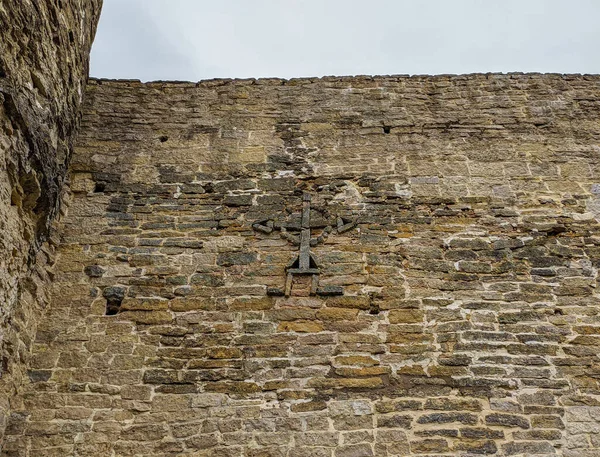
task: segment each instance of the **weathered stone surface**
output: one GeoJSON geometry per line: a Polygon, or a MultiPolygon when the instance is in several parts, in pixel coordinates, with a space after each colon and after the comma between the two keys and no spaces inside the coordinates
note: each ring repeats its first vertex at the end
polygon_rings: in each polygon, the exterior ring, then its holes
{"type": "Polygon", "coordinates": [[[597,401],[599,222],[593,211],[599,177],[597,140],[600,136],[598,76],[513,74],[422,77],[380,77],[151,83],[128,81],[91,81],[82,128],[73,163],[69,212],[59,226],[62,237],[49,308],[41,323],[29,368],[29,385],[15,401],[3,453],[17,456],[55,455],[347,456],[595,455],[599,452],[600,405],[597,401]],[[343,295],[320,294],[311,289],[310,275],[295,277],[289,296],[285,296],[286,268],[298,253],[295,241],[305,191],[311,194],[311,236],[323,238],[310,249],[318,266],[320,290],[343,290],[343,295]],[[339,220],[356,222],[356,228],[334,232],[339,220]],[[110,300],[121,302],[117,314],[105,314],[110,300]]]}
{"type": "MultiPolygon", "coordinates": [[[[0,1],[0,444],[10,408],[9,401],[27,379],[25,368],[41,310],[45,306],[47,289],[52,277],[52,265],[58,236],[52,233],[52,225],[59,213],[61,194],[73,147],[74,135],[80,120],[79,108],[83,98],[88,75],[88,57],[101,7],[101,0],[17,1],[0,1]]],[[[29,378],[39,379],[33,370],[29,378]]]]}

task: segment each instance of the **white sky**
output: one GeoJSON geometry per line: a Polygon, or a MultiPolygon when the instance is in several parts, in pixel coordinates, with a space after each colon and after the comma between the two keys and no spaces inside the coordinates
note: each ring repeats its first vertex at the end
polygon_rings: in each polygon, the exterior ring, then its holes
{"type": "Polygon", "coordinates": [[[425,74],[523,71],[573,73],[600,73],[600,0],[104,0],[104,7],[92,53],[91,75],[96,77],[150,80],[197,80],[213,78],[278,77],[371,74],[425,74]]]}

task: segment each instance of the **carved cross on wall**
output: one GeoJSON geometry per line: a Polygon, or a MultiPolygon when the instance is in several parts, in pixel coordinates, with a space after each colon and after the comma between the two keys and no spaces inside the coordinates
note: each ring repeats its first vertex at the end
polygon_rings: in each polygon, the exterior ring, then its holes
{"type": "Polygon", "coordinates": [[[318,276],[320,272],[318,265],[310,250],[311,233],[310,228],[310,206],[311,196],[307,193],[303,193],[303,206],[301,222],[300,242],[299,253],[295,260],[287,266],[287,275],[285,289],[285,295],[290,296],[293,278],[293,275],[311,275],[311,295],[316,295],[318,284],[318,276]]]}
{"type": "MultiPolygon", "coordinates": [[[[334,230],[331,226],[326,226],[321,235],[315,238],[311,238],[311,223],[310,219],[311,211],[311,194],[304,192],[303,197],[303,204],[298,237],[287,231],[293,227],[280,224],[281,236],[299,247],[298,255],[294,259],[286,268],[286,280],[284,290],[270,287],[267,292],[270,295],[283,295],[290,296],[295,275],[310,276],[310,295],[343,295],[343,288],[339,286],[331,286],[319,287],[319,281],[320,267],[316,258],[309,249],[323,242],[332,232],[343,233],[355,227],[357,223],[356,219],[349,221],[340,217],[336,218],[337,226],[334,230]]],[[[253,228],[260,232],[268,234],[277,228],[272,220],[258,222],[253,224],[253,228]]]]}

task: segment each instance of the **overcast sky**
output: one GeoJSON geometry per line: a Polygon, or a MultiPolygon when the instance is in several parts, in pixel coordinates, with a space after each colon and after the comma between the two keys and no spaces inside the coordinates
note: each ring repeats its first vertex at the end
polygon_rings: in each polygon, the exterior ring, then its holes
{"type": "Polygon", "coordinates": [[[370,74],[424,74],[521,71],[574,73],[600,73],[600,0],[104,0],[104,7],[92,53],[91,75],[96,77],[140,79],[144,81],[161,79],[193,81],[219,77],[286,77],[370,74]]]}

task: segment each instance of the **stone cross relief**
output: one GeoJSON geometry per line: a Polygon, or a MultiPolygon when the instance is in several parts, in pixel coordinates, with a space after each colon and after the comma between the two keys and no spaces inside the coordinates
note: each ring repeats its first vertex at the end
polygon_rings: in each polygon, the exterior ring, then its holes
{"type": "Polygon", "coordinates": [[[348,231],[357,226],[357,219],[350,220],[337,216],[336,221],[336,227],[326,226],[318,237],[311,237],[311,194],[306,192],[303,195],[303,205],[301,217],[301,222],[299,227],[292,224],[287,225],[283,223],[277,224],[272,220],[266,220],[254,223],[252,226],[254,230],[267,234],[279,229],[281,237],[299,247],[298,253],[293,260],[286,266],[286,279],[284,289],[274,288],[269,288],[266,294],[277,296],[290,296],[295,276],[310,276],[310,295],[320,295],[324,296],[343,295],[343,288],[339,286],[327,286],[319,287],[320,265],[311,249],[324,241],[332,233],[340,234],[348,231]],[[291,231],[299,231],[298,235],[293,235],[291,231]]]}

